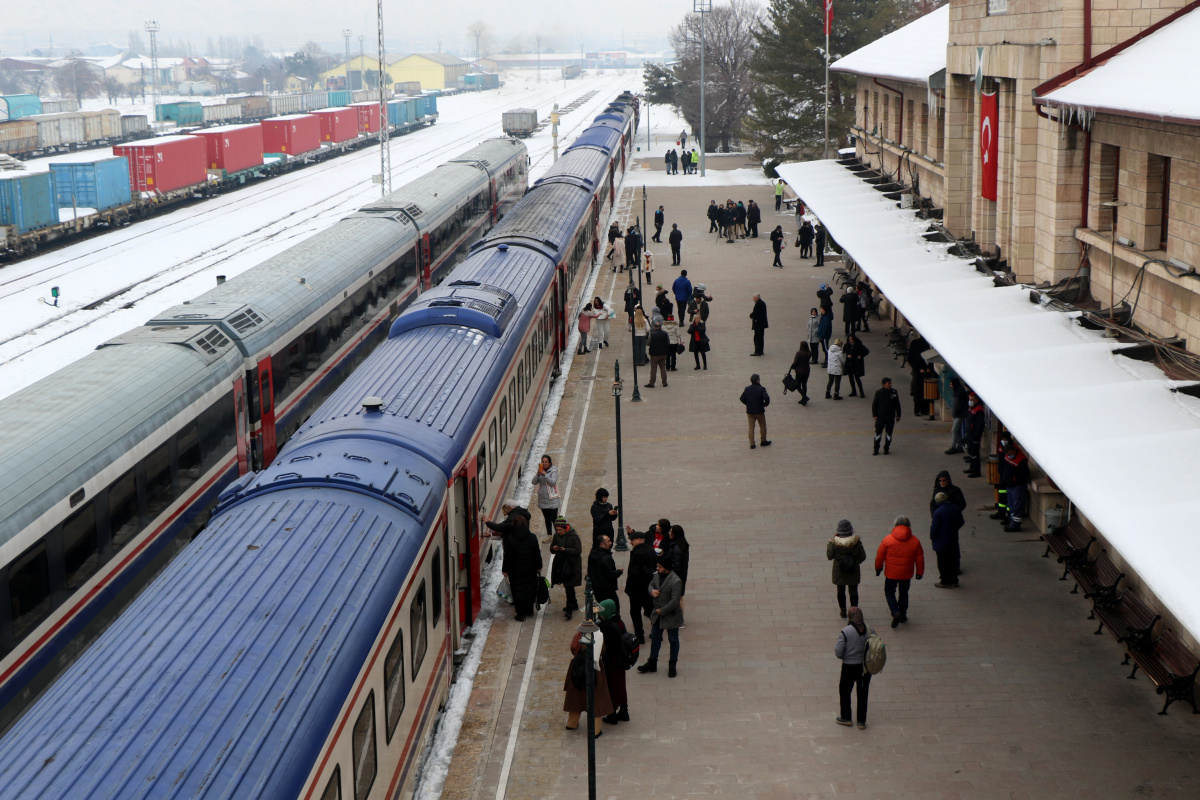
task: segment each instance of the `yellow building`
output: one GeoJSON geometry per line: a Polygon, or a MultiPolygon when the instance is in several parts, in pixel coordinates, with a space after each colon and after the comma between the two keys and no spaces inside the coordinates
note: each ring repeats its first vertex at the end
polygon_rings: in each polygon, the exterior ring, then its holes
{"type": "Polygon", "coordinates": [[[390,64],[389,72],[394,81],[400,82],[409,81],[419,81],[423,89],[443,89],[457,86],[459,79],[469,71],[470,67],[469,63],[457,57],[444,53],[416,53],[390,64]]]}
{"type": "Polygon", "coordinates": [[[379,60],[368,56],[355,56],[348,62],[341,63],[321,73],[320,76],[322,87],[330,80],[346,79],[349,70],[349,79],[348,84],[345,88],[356,90],[364,88],[363,78],[365,72],[368,77],[366,86],[370,87],[375,85],[376,81],[374,76],[378,74],[379,60]]]}

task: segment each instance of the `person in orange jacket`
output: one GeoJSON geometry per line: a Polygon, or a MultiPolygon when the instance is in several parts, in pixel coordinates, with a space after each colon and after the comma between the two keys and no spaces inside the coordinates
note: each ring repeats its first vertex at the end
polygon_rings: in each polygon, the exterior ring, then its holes
{"type": "Polygon", "coordinates": [[[923,548],[920,542],[912,533],[909,519],[902,515],[896,518],[891,533],[880,542],[875,559],[875,574],[885,573],[885,596],[892,615],[891,627],[896,628],[902,622],[907,622],[907,613],[911,580],[915,576],[917,580],[922,580],[925,567],[923,548]]]}

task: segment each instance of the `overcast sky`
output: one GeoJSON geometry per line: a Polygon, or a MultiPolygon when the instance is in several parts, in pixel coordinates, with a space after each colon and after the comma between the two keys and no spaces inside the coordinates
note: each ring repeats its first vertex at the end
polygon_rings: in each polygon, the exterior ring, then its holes
{"type": "MultiPolygon", "coordinates": [[[[55,49],[108,41],[124,47],[130,30],[142,30],[147,19],[156,19],[162,40],[188,40],[200,51],[209,36],[260,36],[270,50],[292,49],[312,38],[332,49],[341,50],[340,30],[350,27],[358,50],[357,36],[365,31],[369,42],[374,38],[375,2],[371,0],[162,0],[51,0],[44,2],[14,1],[6,3],[0,33],[0,54],[18,56],[28,48],[46,48],[52,35],[55,49]]],[[[462,52],[466,46],[468,25],[478,20],[489,26],[496,49],[526,43],[532,51],[534,34],[543,34],[543,48],[577,52],[581,44],[588,49],[619,47],[623,37],[627,50],[660,49],[669,29],[693,8],[691,0],[610,0],[601,4],[547,0],[443,0],[439,2],[384,0],[385,28],[390,49],[436,49],[436,40],[443,39],[443,50],[462,52]]]]}

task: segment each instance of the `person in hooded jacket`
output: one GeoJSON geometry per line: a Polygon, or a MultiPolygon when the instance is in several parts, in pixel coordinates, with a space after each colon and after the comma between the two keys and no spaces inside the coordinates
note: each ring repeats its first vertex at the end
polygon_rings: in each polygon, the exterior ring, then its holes
{"type": "Polygon", "coordinates": [[[653,609],[653,604],[648,592],[649,584],[656,570],[657,555],[647,533],[636,531],[630,526],[625,526],[631,547],[624,592],[629,599],[634,631],[639,644],[645,644],[645,635],[643,617],[649,618],[653,609]]]}
{"type": "Polygon", "coordinates": [[[936,511],[938,504],[935,498],[937,494],[942,493],[946,494],[948,500],[962,512],[966,510],[966,501],[961,488],[953,484],[949,471],[943,469],[936,476],[929,506],[931,515],[936,511]]]}
{"type": "Polygon", "coordinates": [[[820,366],[827,366],[829,357],[830,340],[832,336],[833,324],[834,317],[832,309],[824,309],[818,323],[818,334],[820,338],[820,343],[824,350],[824,360],[820,366]]]}
{"type": "Polygon", "coordinates": [[[554,524],[555,532],[550,545],[551,556],[553,560],[550,577],[552,585],[562,584],[565,593],[564,618],[571,619],[573,611],[580,609],[575,589],[582,584],[582,543],[577,531],[562,517],[558,517],[554,524]]]}
{"type": "Polygon", "coordinates": [[[626,667],[622,641],[626,628],[618,613],[616,605],[612,600],[603,600],[594,606],[594,619],[597,621],[605,642],[611,644],[605,648],[602,657],[605,679],[612,704],[615,710],[601,719],[604,723],[612,725],[630,721],[626,680],[626,667]]]}
{"type": "Polygon", "coordinates": [[[545,453],[539,463],[538,469],[530,482],[537,487],[537,504],[543,515],[547,535],[553,534],[553,524],[558,515],[558,510],[562,502],[557,489],[558,468],[553,465],[553,459],[545,453]]]}
{"type": "Polygon", "coordinates": [[[504,540],[502,570],[509,583],[513,599],[516,621],[523,621],[534,613],[534,607],[540,573],[543,567],[541,549],[537,539],[527,528],[516,527],[504,540]]]}
{"type": "Polygon", "coordinates": [[[743,201],[738,201],[734,210],[736,234],[737,238],[746,239],[746,229],[747,211],[743,201]]]}
{"type": "Polygon", "coordinates": [[[516,500],[509,499],[502,503],[501,510],[507,516],[503,522],[495,523],[486,517],[482,520],[490,532],[484,535],[500,537],[503,543],[506,537],[519,527],[528,529],[531,518],[531,514],[526,508],[519,505],[516,500]]]}
{"type": "Polygon", "coordinates": [[[668,314],[666,318],[663,322],[662,329],[667,335],[670,342],[670,348],[667,355],[667,371],[677,371],[677,358],[682,340],[682,334],[673,314],[668,314]]]}
{"type": "Polygon", "coordinates": [[[882,540],[875,557],[875,568],[877,577],[882,571],[885,578],[885,596],[892,615],[892,628],[896,628],[901,622],[907,622],[907,612],[909,604],[909,591],[912,578],[922,580],[925,569],[924,554],[921,542],[912,534],[909,519],[902,515],[896,518],[891,533],[882,540]]]}
{"type": "Polygon", "coordinates": [[[796,382],[796,391],[802,396],[798,403],[806,406],[810,398],[807,394],[807,386],[810,375],[811,367],[809,346],[808,342],[801,342],[789,371],[794,374],[796,382]]]}
{"type": "Polygon", "coordinates": [[[682,588],[680,593],[681,603],[686,591],[690,561],[690,544],[686,538],[684,529],[679,525],[672,525],[669,530],[670,549],[669,554],[671,569],[681,580],[682,588]]]}
{"type": "Polygon", "coordinates": [[[940,492],[933,498],[937,505],[931,522],[930,533],[931,545],[935,553],[939,572],[939,581],[934,585],[938,588],[958,588],[959,565],[960,561],[959,540],[959,532],[964,523],[962,514],[958,507],[950,502],[946,493],[940,492]]]}
{"type": "Polygon", "coordinates": [[[846,597],[848,589],[850,606],[857,606],[859,601],[858,588],[861,582],[861,572],[860,565],[866,560],[867,556],[863,543],[847,519],[839,520],[835,535],[827,542],[826,553],[827,559],[832,562],[832,582],[837,588],[837,599],[841,618],[847,618],[847,606],[846,597]]]}
{"type": "Polygon", "coordinates": [[[849,610],[848,625],[843,628],[835,645],[835,655],[842,663],[839,691],[840,706],[838,716],[834,719],[839,725],[851,726],[851,689],[857,689],[857,726],[859,730],[865,729],[870,679],[872,675],[865,670],[866,643],[869,633],[873,632],[865,623],[861,609],[856,606],[849,610]]]}
{"type": "Polygon", "coordinates": [[[822,311],[832,311],[833,307],[832,295],[834,289],[826,284],[822,284],[816,292],[819,302],[819,306],[822,311]]]}
{"type": "Polygon", "coordinates": [[[618,511],[609,501],[610,493],[604,488],[599,488],[595,493],[595,498],[590,509],[590,515],[593,522],[593,546],[599,543],[599,539],[603,534],[615,539],[614,522],[618,516],[618,511]]]}
{"type": "Polygon", "coordinates": [[[852,333],[848,336],[844,351],[846,361],[845,374],[849,377],[850,389],[849,397],[865,398],[865,390],[862,383],[862,378],[865,374],[865,358],[870,352],[855,334],[852,333]]]}
{"type": "Polygon", "coordinates": [[[843,399],[840,395],[840,385],[845,366],[845,359],[842,347],[844,342],[839,338],[828,348],[826,361],[828,376],[825,398],[830,399],[833,390],[832,399],[837,400],[843,399]]]}
{"type": "Polygon", "coordinates": [[[892,386],[891,378],[885,376],[881,382],[881,388],[875,392],[872,405],[872,413],[875,427],[873,455],[878,455],[882,442],[885,455],[890,453],[890,447],[895,423],[900,420],[902,412],[901,402],[898,393],[892,386]]]}

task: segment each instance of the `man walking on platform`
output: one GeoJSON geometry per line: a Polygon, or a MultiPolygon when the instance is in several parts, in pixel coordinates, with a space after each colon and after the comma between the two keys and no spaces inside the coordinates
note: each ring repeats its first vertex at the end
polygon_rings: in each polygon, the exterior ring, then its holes
{"type": "Polygon", "coordinates": [[[669,235],[669,244],[671,248],[672,256],[672,265],[680,265],[681,261],[681,245],[683,237],[681,232],[678,228],[677,224],[672,223],[672,232],[669,235]]]}
{"type": "Polygon", "coordinates": [[[880,451],[880,445],[882,439],[884,455],[889,454],[893,431],[895,423],[900,420],[902,408],[898,393],[892,387],[891,378],[885,377],[882,380],[882,388],[875,393],[872,405],[872,413],[875,424],[874,445],[873,455],[878,455],[880,451]]]}
{"type": "Polygon", "coordinates": [[[750,238],[759,238],[758,230],[758,226],[761,222],[761,209],[754,200],[750,200],[747,209],[747,227],[750,238]]]}
{"type": "Polygon", "coordinates": [[[626,582],[624,591],[630,602],[630,612],[635,633],[639,644],[645,643],[643,616],[652,617],[653,603],[649,593],[649,585],[656,572],[656,555],[652,544],[648,541],[646,533],[634,531],[630,526],[626,526],[631,548],[626,582]]]}
{"type": "Polygon", "coordinates": [[[815,266],[824,266],[824,257],[827,235],[824,225],[819,223],[816,227],[815,232],[815,240],[816,262],[815,266]]]}
{"type": "Polygon", "coordinates": [[[912,533],[907,516],[898,516],[895,520],[893,530],[880,544],[875,561],[876,575],[885,572],[885,596],[892,615],[891,627],[896,628],[900,623],[907,622],[907,610],[909,602],[909,590],[912,578],[922,580],[925,567],[922,545],[912,533]]]}
{"type": "Polygon", "coordinates": [[[686,318],[685,314],[687,309],[687,305],[693,293],[693,288],[691,283],[687,276],[687,270],[681,270],[680,276],[676,278],[672,285],[672,291],[678,311],[676,318],[681,325],[686,318]]]}
{"type": "Polygon", "coordinates": [[[661,243],[660,234],[665,222],[665,213],[664,208],[661,204],[654,214],[654,220],[655,232],[651,240],[657,243],[661,243]]]}
{"type": "Polygon", "coordinates": [[[718,225],[719,213],[720,209],[717,205],[715,200],[710,200],[710,205],[707,210],[707,216],[710,221],[710,228],[709,233],[718,232],[719,227],[718,225]]]}
{"type": "Polygon", "coordinates": [[[683,616],[681,604],[683,586],[680,578],[671,571],[670,565],[661,559],[656,566],[656,574],[652,579],[649,586],[649,594],[653,600],[654,609],[651,616],[652,621],[651,634],[651,653],[647,662],[638,668],[638,672],[643,674],[657,672],[657,663],[664,629],[670,642],[669,677],[676,678],[679,649],[679,636],[678,629],[683,625],[683,616]]]}
{"type": "Polygon", "coordinates": [[[663,327],[663,323],[655,321],[652,326],[652,330],[649,336],[648,348],[651,368],[651,375],[649,381],[644,387],[649,388],[654,388],[657,374],[661,372],[663,388],[668,386],[666,371],[668,351],[673,347],[667,334],[663,327]]]}
{"type": "Polygon", "coordinates": [[[768,327],[767,306],[758,293],[753,296],[754,305],[750,316],[752,323],[754,350],[750,356],[764,356],[764,341],[765,331],[768,327]]]}
{"type": "Polygon", "coordinates": [[[765,421],[765,409],[770,404],[770,399],[765,387],[761,386],[759,374],[755,373],[750,376],[751,384],[745,388],[739,399],[742,404],[746,406],[746,412],[748,419],[748,432],[751,450],[756,448],[754,436],[755,423],[759,426],[761,446],[770,446],[771,441],[767,439],[767,433],[765,421]]]}
{"type": "Polygon", "coordinates": [[[597,603],[603,600],[612,600],[616,603],[619,615],[618,580],[624,571],[617,568],[611,552],[613,544],[610,536],[604,535],[600,537],[600,543],[590,551],[588,559],[588,576],[591,580],[594,598],[597,603]]]}
{"type": "Polygon", "coordinates": [[[770,237],[772,248],[774,255],[772,266],[782,268],[781,255],[784,237],[781,226],[777,225],[775,229],[771,232],[770,237]]]}

